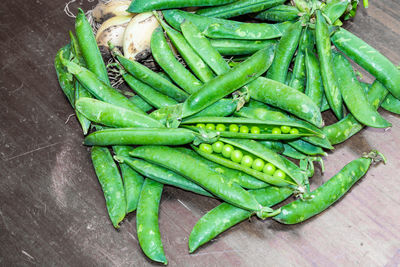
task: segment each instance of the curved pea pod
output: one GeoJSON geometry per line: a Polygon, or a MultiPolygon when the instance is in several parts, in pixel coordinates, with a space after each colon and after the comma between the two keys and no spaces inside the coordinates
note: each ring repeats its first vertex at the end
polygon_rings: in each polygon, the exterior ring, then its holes
{"type": "Polygon", "coordinates": [[[273,7],[266,10],[257,14],[255,18],[257,19],[270,21],[277,22],[282,22],[296,20],[301,12],[294,6],[288,5],[278,5],[280,6],[273,7]]]}
{"type": "Polygon", "coordinates": [[[187,118],[188,119],[200,117],[226,117],[232,115],[235,111],[237,107],[237,101],[233,99],[225,99],[223,98],[199,112],[187,118]]]}
{"type": "MultiPolygon", "coordinates": [[[[121,171],[124,187],[126,203],[127,213],[132,212],[136,210],[139,199],[140,193],[144,182],[144,178],[132,168],[126,164],[119,162],[119,166],[121,171]]],[[[113,150],[117,155],[121,156],[126,155],[124,156],[129,156],[129,151],[133,148],[125,146],[113,146],[113,150]]]]}
{"type": "MultiPolygon", "coordinates": [[[[345,141],[358,132],[365,126],[357,121],[355,117],[351,114],[348,114],[347,116],[338,122],[328,126],[324,127],[323,130],[329,140],[333,144],[338,144],[345,141]]],[[[387,89],[379,82],[375,81],[368,92],[367,96],[369,102],[377,109],[384,100],[389,93],[387,89]]]]}
{"type": "Polygon", "coordinates": [[[63,65],[62,62],[62,57],[66,60],[68,60],[70,56],[71,50],[71,46],[72,45],[68,44],[62,48],[57,52],[54,63],[59,83],[60,86],[65,95],[73,108],[74,106],[75,98],[74,93],[75,95],[74,81],[73,77],[66,69],[63,65]]]}
{"type": "Polygon", "coordinates": [[[245,0],[241,1],[237,1],[226,5],[201,9],[196,12],[196,14],[209,17],[222,18],[229,18],[251,13],[259,12],[264,10],[284,3],[287,0],[245,0]]]}
{"type": "Polygon", "coordinates": [[[306,175],[292,162],[281,156],[275,152],[267,148],[263,145],[253,140],[239,139],[228,139],[220,138],[219,140],[225,144],[233,145],[233,149],[242,151],[242,155],[248,155],[255,159],[259,158],[265,162],[268,162],[272,164],[278,169],[285,173],[285,177],[279,177],[267,174],[263,172],[236,162],[217,153],[207,153],[195,147],[193,147],[197,153],[209,160],[213,161],[226,167],[235,169],[246,173],[267,183],[277,186],[287,186],[301,190],[303,185],[306,180],[306,175]]]}
{"type": "MultiPolygon", "coordinates": [[[[192,253],[202,245],[208,242],[223,232],[237,224],[247,219],[252,215],[251,212],[238,208],[227,203],[223,203],[218,206],[207,213],[201,218],[197,222],[193,228],[189,237],[189,252],[192,253]]],[[[274,187],[271,186],[266,188],[250,191],[251,194],[254,195],[259,203],[266,206],[272,206],[281,202],[288,198],[293,192],[291,189],[274,187]]]]}
{"type": "Polygon", "coordinates": [[[150,179],[145,179],[140,196],[136,215],[137,233],[140,246],[145,255],[152,260],[158,262],[165,264],[167,264],[167,260],[164,253],[158,221],[159,206],[163,189],[163,184],[162,184],[150,179]]]}
{"type": "Polygon", "coordinates": [[[375,49],[359,38],[345,29],[340,28],[331,36],[332,41],[337,48],[374,76],[389,90],[394,97],[400,99],[400,70],[387,58],[375,49]]]}
{"type": "Polygon", "coordinates": [[[80,98],[76,103],[76,109],[88,119],[96,123],[99,123],[106,126],[119,128],[134,127],[143,127],[162,128],[163,126],[161,123],[147,115],[137,113],[131,110],[123,108],[101,101],[90,98],[80,98]]]}
{"type": "Polygon", "coordinates": [[[202,6],[215,6],[228,4],[233,2],[237,0],[135,0],[131,2],[131,3],[127,11],[133,13],[140,13],[148,11],[168,9],[177,8],[189,7],[202,6]]]}
{"type": "Polygon", "coordinates": [[[324,93],[323,85],[321,75],[319,63],[318,59],[313,51],[309,49],[306,49],[305,54],[306,77],[307,77],[306,85],[305,94],[311,98],[318,107],[321,107],[324,93]]]}
{"type": "Polygon", "coordinates": [[[245,40],[223,39],[210,39],[211,44],[221,55],[226,56],[231,56],[250,55],[266,47],[268,47],[277,43],[277,41],[273,39],[271,40],[245,40]]]}
{"type": "Polygon", "coordinates": [[[274,57],[274,53],[272,47],[268,48],[262,49],[240,64],[221,75],[216,77],[202,86],[199,90],[190,96],[183,104],[183,117],[187,117],[200,111],[214,103],[250,82],[254,80],[266,71],[272,63],[274,57]]]}
{"type": "Polygon", "coordinates": [[[383,102],[381,106],[383,108],[388,111],[396,114],[400,114],[400,100],[394,97],[393,95],[389,94],[383,102]]]}
{"type": "Polygon", "coordinates": [[[250,93],[250,97],[254,99],[282,109],[289,112],[298,117],[311,123],[320,128],[324,125],[319,107],[306,95],[282,83],[261,77],[258,78],[258,79],[247,85],[247,87],[250,93]]]}
{"type": "Polygon", "coordinates": [[[291,146],[287,144],[283,144],[284,148],[284,152],[283,150],[282,155],[295,159],[302,160],[307,159],[307,155],[304,154],[297,150],[291,146]]]}
{"type": "Polygon", "coordinates": [[[104,146],[113,145],[178,145],[189,144],[195,140],[196,134],[188,129],[178,129],[156,128],[118,128],[116,129],[107,129],[94,132],[88,135],[84,140],[84,144],[89,146],[94,145],[104,146]]]}
{"type": "Polygon", "coordinates": [[[210,197],[215,197],[201,187],[191,181],[176,173],[170,170],[160,166],[146,162],[146,161],[125,156],[115,156],[116,160],[123,163],[128,165],[133,169],[145,176],[160,183],[174,186],[182,189],[188,191],[198,194],[210,197]]]}
{"type": "Polygon", "coordinates": [[[91,151],[91,156],[93,165],[104,194],[107,208],[109,216],[115,228],[119,228],[119,224],[124,218],[126,214],[126,205],[124,189],[121,177],[117,167],[108,149],[103,147],[94,146],[91,151]]]}
{"type": "Polygon", "coordinates": [[[297,150],[304,154],[312,156],[319,155],[327,156],[328,154],[325,152],[324,152],[322,148],[311,144],[305,141],[301,140],[294,140],[296,141],[292,141],[288,142],[288,144],[297,150]]]}
{"type": "Polygon", "coordinates": [[[252,176],[240,171],[225,167],[212,161],[206,159],[195,152],[193,150],[182,147],[177,147],[176,149],[186,154],[191,156],[200,161],[206,164],[209,168],[238,184],[244,188],[249,189],[259,189],[264,188],[268,186],[268,184],[257,179],[252,176]]]}
{"type": "Polygon", "coordinates": [[[359,179],[365,175],[373,161],[375,161],[378,156],[377,152],[373,152],[368,155],[353,161],[348,164],[340,171],[321,186],[309,194],[306,199],[299,199],[282,207],[282,212],[272,219],[284,224],[295,224],[306,220],[322,212],[343,196],[359,179]]]}
{"type": "Polygon", "coordinates": [[[248,192],[235,183],[226,179],[226,178],[210,169],[207,165],[190,156],[170,147],[162,146],[142,146],[135,149],[131,152],[131,156],[141,158],[167,168],[191,180],[219,198],[233,205],[253,212],[257,212],[257,216],[263,219],[279,211],[280,210],[274,211],[267,207],[260,205],[254,197],[248,192]]]}
{"type": "Polygon", "coordinates": [[[328,17],[330,21],[331,22],[328,23],[333,24],[343,15],[347,8],[350,2],[348,1],[336,0],[334,0],[324,6],[323,10],[322,10],[324,14],[328,17]]]}
{"type": "Polygon", "coordinates": [[[280,154],[284,152],[284,144],[278,141],[257,141],[261,144],[265,146],[269,149],[275,152],[280,154]]]}
{"type": "Polygon", "coordinates": [[[386,128],[392,125],[382,117],[368,100],[365,92],[358,81],[353,69],[349,61],[343,56],[337,53],[334,58],[334,65],[335,71],[337,75],[337,79],[342,96],[347,107],[352,115],[360,122],[368,126],[378,128],[386,128]]]}
{"type": "Polygon", "coordinates": [[[197,124],[211,124],[224,126],[225,130],[211,129],[205,129],[207,131],[218,133],[220,136],[230,138],[256,139],[261,140],[288,140],[297,139],[304,136],[320,135],[320,133],[295,122],[290,122],[272,121],[230,117],[200,117],[182,121],[181,125],[184,125],[190,129],[198,131],[205,128],[199,128],[197,124]],[[274,134],[272,129],[278,128],[279,132],[282,126],[289,126],[289,131],[292,129],[297,129],[296,133],[282,133],[274,134]],[[242,129],[246,129],[247,133],[236,131],[230,131],[230,125],[235,125],[242,129]]]}

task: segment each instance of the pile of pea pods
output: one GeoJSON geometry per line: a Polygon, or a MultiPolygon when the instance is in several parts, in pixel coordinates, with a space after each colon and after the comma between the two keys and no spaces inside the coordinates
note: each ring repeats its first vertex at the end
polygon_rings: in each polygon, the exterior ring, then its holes
{"type": "Polygon", "coordinates": [[[337,144],[343,142],[361,130],[364,126],[386,128],[392,125],[376,111],[380,106],[392,112],[400,113],[400,71],[385,57],[365,42],[340,26],[354,6],[351,1],[333,0],[324,2],[300,0],[285,4],[284,0],[133,0],[127,11],[135,13],[152,12],[161,25],[151,35],[151,50],[153,58],[163,71],[158,73],[137,62],[124,57],[118,49],[110,45],[115,67],[135,95],[129,98],[126,93],[111,86],[107,69],[96,42],[91,26],[82,10],[76,15],[75,34],[70,32],[71,42],[59,50],[55,59],[55,66],[61,87],[75,111],[85,136],[84,144],[92,147],[91,154],[94,168],[103,191],[109,218],[116,229],[128,213],[136,211],[138,241],[145,255],[154,261],[167,264],[158,223],[158,213],[163,186],[168,185],[220,200],[221,204],[204,215],[194,226],[189,238],[190,253],[229,228],[253,215],[263,219],[270,218],[283,224],[296,224],[322,212],[339,199],[365,174],[373,163],[386,160],[383,155],[374,150],[349,163],[338,173],[317,189],[310,191],[309,179],[314,175],[314,164],[319,163],[323,172],[323,157],[337,144]],[[359,82],[348,57],[377,78],[372,85],[359,82]],[[330,109],[339,121],[331,125],[325,125],[321,113],[330,109]],[[292,196],[297,199],[279,208],[270,208],[292,196]],[[186,64],[180,62],[171,48],[171,42],[186,64]],[[253,23],[230,20],[242,15],[253,23]],[[195,13],[184,11],[188,7],[200,7],[195,13]]]}

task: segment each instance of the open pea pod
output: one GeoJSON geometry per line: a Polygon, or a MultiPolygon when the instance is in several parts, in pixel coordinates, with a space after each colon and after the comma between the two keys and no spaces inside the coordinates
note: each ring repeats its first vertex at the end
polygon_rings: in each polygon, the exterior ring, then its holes
{"type": "Polygon", "coordinates": [[[211,150],[203,149],[202,145],[198,148],[193,146],[194,150],[202,156],[221,165],[244,172],[272,185],[279,186],[288,186],[298,190],[299,192],[303,192],[304,188],[304,184],[307,180],[306,173],[300,169],[297,165],[261,144],[253,140],[237,139],[230,139],[220,138],[218,142],[223,142],[223,147],[219,150],[213,149],[211,150]]]}
{"type": "Polygon", "coordinates": [[[291,140],[309,136],[324,136],[320,131],[316,131],[300,123],[287,121],[278,121],[260,120],[247,118],[229,117],[198,117],[187,120],[184,120],[181,125],[190,129],[197,131],[203,130],[217,133],[222,137],[246,139],[269,140],[291,140]]]}

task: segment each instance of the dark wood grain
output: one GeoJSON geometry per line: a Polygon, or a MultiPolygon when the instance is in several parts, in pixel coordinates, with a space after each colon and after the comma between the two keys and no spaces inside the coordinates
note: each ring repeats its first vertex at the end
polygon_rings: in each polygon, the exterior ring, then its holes
{"type": "MultiPolygon", "coordinates": [[[[107,216],[103,195],[91,165],[88,148],[82,145],[82,135],[75,117],[68,119],[73,112],[57,83],[53,62],[57,50],[68,42],[68,30],[73,29],[74,21],[63,13],[66,0],[38,1],[14,0],[0,2],[0,35],[2,39],[0,86],[0,266],[24,266],[28,265],[49,266],[147,266],[156,265],[147,260],[141,251],[137,240],[134,214],[129,215],[119,231],[114,230],[107,216]]],[[[388,164],[375,167],[341,200],[327,211],[300,225],[284,226],[272,221],[261,221],[253,218],[229,230],[190,256],[187,249],[188,236],[196,221],[220,202],[166,186],[162,199],[160,215],[160,227],[166,253],[171,266],[388,266],[400,266],[400,120],[399,116],[382,111],[383,116],[394,124],[390,130],[366,129],[350,140],[338,146],[326,159],[326,172],[323,176],[318,170],[312,182],[313,187],[320,185],[339,170],[348,162],[360,156],[362,152],[377,148],[388,157],[388,164]]],[[[348,29],[378,49],[396,64],[400,64],[400,2],[396,0],[371,1],[369,10],[361,9],[354,20],[345,25],[348,29]]],[[[73,12],[79,5],[87,10],[96,3],[78,0],[72,7],[73,12]]],[[[372,82],[372,77],[361,70],[365,81],[372,82]]],[[[325,114],[327,121],[333,121],[331,114],[325,114]]]]}

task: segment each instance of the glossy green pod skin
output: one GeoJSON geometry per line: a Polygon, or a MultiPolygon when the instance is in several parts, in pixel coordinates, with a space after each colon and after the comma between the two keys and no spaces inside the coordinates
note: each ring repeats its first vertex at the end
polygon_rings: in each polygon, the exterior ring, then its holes
{"type": "Polygon", "coordinates": [[[115,228],[119,228],[119,224],[124,218],[126,214],[126,205],[124,189],[121,177],[117,167],[108,149],[103,147],[94,146],[91,151],[91,157],[94,168],[105,197],[108,213],[112,223],[115,228]]]}
{"type": "Polygon", "coordinates": [[[349,163],[340,171],[321,186],[309,194],[309,198],[303,200],[299,199],[288,204],[282,207],[282,212],[272,219],[284,224],[294,224],[302,222],[322,212],[338,200],[362,177],[363,177],[368,170],[372,161],[370,158],[359,158],[349,163]]]}
{"type": "Polygon", "coordinates": [[[282,83],[269,79],[259,77],[258,79],[246,86],[250,93],[250,97],[256,100],[279,108],[289,112],[296,116],[313,124],[319,128],[323,127],[324,124],[319,107],[306,95],[282,83]]]}
{"type": "MultiPolygon", "coordinates": [[[[126,202],[127,212],[128,213],[135,211],[137,207],[142,187],[144,182],[144,178],[127,164],[119,162],[119,166],[121,171],[124,187],[125,195],[126,202]]],[[[125,146],[113,146],[113,150],[116,155],[121,156],[129,156],[129,152],[133,148],[125,146]]]]}
{"type": "Polygon", "coordinates": [[[218,76],[201,87],[198,91],[193,94],[184,102],[182,111],[183,117],[187,117],[200,111],[221,99],[227,95],[256,79],[268,69],[272,62],[274,57],[273,48],[271,47],[266,49],[262,49],[240,64],[221,75],[218,76]]]}
{"type": "Polygon", "coordinates": [[[136,95],[128,99],[132,102],[139,108],[143,111],[147,113],[147,112],[151,111],[154,107],[152,106],[148,103],[142,98],[138,95],[136,95]]]}
{"type": "Polygon", "coordinates": [[[324,91],[318,58],[316,56],[313,50],[306,49],[305,53],[305,57],[306,77],[307,77],[306,81],[306,85],[305,94],[310,97],[317,106],[321,108],[324,91]]]}
{"type": "Polygon", "coordinates": [[[273,39],[271,40],[244,40],[222,39],[210,39],[211,44],[221,55],[226,56],[233,56],[250,55],[264,48],[268,47],[277,43],[277,41],[273,39]]]}
{"type": "Polygon", "coordinates": [[[194,151],[183,147],[177,147],[176,149],[183,153],[187,154],[204,163],[210,168],[216,172],[222,175],[228,179],[238,184],[244,188],[249,189],[259,189],[264,188],[268,186],[268,184],[257,179],[243,172],[228,168],[214,162],[206,159],[194,151]]]}
{"type": "Polygon", "coordinates": [[[307,155],[313,156],[320,155],[327,156],[327,154],[321,147],[315,146],[305,141],[301,140],[294,140],[296,141],[291,141],[287,143],[298,151],[307,155]]]}
{"type": "MultiPolygon", "coordinates": [[[[227,203],[223,203],[218,206],[207,213],[201,218],[197,222],[193,228],[189,237],[189,252],[192,253],[202,245],[208,242],[223,232],[237,224],[251,217],[251,212],[238,208],[227,203]]],[[[294,192],[288,188],[281,188],[269,186],[267,188],[250,191],[251,194],[254,195],[259,203],[265,206],[272,206],[281,202],[288,198],[294,192]]]]}
{"type": "Polygon", "coordinates": [[[282,155],[295,159],[302,160],[307,158],[307,155],[304,154],[300,152],[291,146],[287,144],[283,144],[284,148],[284,152],[283,150],[282,155]]]}
{"type": "Polygon", "coordinates": [[[400,70],[387,58],[378,51],[356,36],[343,28],[339,28],[331,38],[335,46],[347,56],[370,73],[388,89],[395,98],[400,99],[400,70]]]}
{"type": "Polygon", "coordinates": [[[277,46],[276,51],[275,58],[273,63],[267,73],[267,78],[283,83],[286,81],[287,74],[289,66],[293,56],[295,53],[298,46],[302,31],[303,26],[302,25],[302,21],[299,21],[290,26],[290,27],[285,33],[280,40],[277,46]]]}
{"type": "Polygon", "coordinates": [[[282,22],[295,20],[299,18],[299,14],[300,12],[295,6],[285,5],[280,5],[266,10],[257,14],[255,18],[261,20],[263,20],[275,22],[282,22]]]}
{"type": "Polygon", "coordinates": [[[223,98],[199,112],[187,118],[188,120],[193,118],[202,117],[226,117],[232,115],[235,111],[237,107],[237,101],[232,99],[224,98],[223,98]]]}
{"type": "Polygon", "coordinates": [[[245,118],[229,117],[200,117],[182,121],[181,125],[193,130],[200,131],[200,128],[195,125],[200,124],[222,124],[226,126],[226,131],[210,130],[206,129],[204,130],[217,133],[218,132],[220,136],[230,138],[256,139],[261,140],[288,140],[297,139],[301,137],[306,136],[318,135],[322,132],[319,131],[317,132],[312,129],[306,127],[302,124],[299,124],[295,122],[290,122],[272,121],[252,119],[245,118]],[[258,127],[260,129],[260,133],[252,133],[249,131],[248,133],[236,132],[229,131],[229,125],[233,124],[240,126],[245,126],[249,129],[254,126],[258,127]],[[299,132],[298,134],[294,134],[286,133],[274,134],[270,132],[274,128],[279,128],[282,126],[288,126],[292,128],[296,128],[299,132]]]}
{"type": "Polygon", "coordinates": [[[147,162],[143,160],[131,158],[128,154],[128,156],[118,156],[117,160],[129,166],[133,169],[140,173],[144,176],[163,184],[174,186],[178,188],[198,194],[210,197],[215,197],[201,187],[191,181],[176,173],[170,170],[160,166],[147,162]]]}
{"type": "Polygon", "coordinates": [[[388,111],[396,114],[400,114],[400,100],[394,97],[393,95],[389,94],[383,102],[381,106],[383,108],[388,111]]]}
{"type": "Polygon", "coordinates": [[[65,95],[70,103],[72,107],[74,107],[75,99],[75,95],[74,81],[73,77],[67,70],[63,65],[62,62],[61,57],[65,58],[65,60],[69,60],[69,59],[71,52],[71,46],[72,45],[68,44],[67,45],[60,49],[57,53],[54,62],[56,72],[59,83],[60,86],[65,95]]]}
{"type": "Polygon", "coordinates": [[[110,86],[107,70],[102,57],[99,49],[93,32],[92,27],[88,21],[85,14],[80,8],[76,17],[75,25],[75,29],[78,42],[84,59],[86,63],[87,68],[91,71],[102,81],[106,84],[110,86]]]}
{"type": "Polygon", "coordinates": [[[196,134],[188,129],[178,129],[156,128],[117,128],[115,129],[106,129],[94,132],[88,135],[84,140],[84,144],[89,146],[96,145],[100,146],[117,145],[181,145],[188,144],[194,141],[196,134]]]}
{"type": "MultiPolygon", "coordinates": [[[[82,98],[90,98],[92,97],[90,93],[77,81],[75,81],[75,107],[77,101],[82,98]]],[[[82,128],[84,135],[86,135],[90,129],[91,121],[78,111],[76,109],[76,115],[79,122],[82,128]]]]}
{"type": "Polygon", "coordinates": [[[118,60],[127,72],[128,72],[137,79],[163,94],[164,94],[180,102],[184,101],[189,95],[186,92],[179,88],[170,81],[162,76],[143,65],[135,61],[132,61],[126,58],[121,55],[116,55],[118,60]]]}
{"type": "Polygon", "coordinates": [[[177,84],[183,89],[190,94],[192,94],[198,90],[201,87],[202,83],[188,70],[176,59],[171,49],[168,44],[161,27],[158,27],[153,33],[151,39],[151,49],[153,56],[155,60],[161,67],[174,81],[177,84]]]}
{"type": "Polygon", "coordinates": [[[317,10],[316,33],[316,44],[320,63],[321,73],[325,94],[329,104],[331,108],[335,115],[339,120],[343,118],[343,102],[334,72],[333,57],[331,47],[331,43],[329,33],[328,26],[321,12],[317,10]]]}
{"type": "Polygon", "coordinates": [[[162,184],[150,179],[145,179],[139,199],[136,215],[137,235],[140,246],[145,255],[151,260],[162,263],[166,265],[167,261],[164,251],[161,238],[158,221],[159,206],[163,189],[163,184],[162,184]]]}
{"type": "Polygon", "coordinates": [[[177,8],[189,7],[202,6],[215,6],[228,4],[233,2],[237,0],[133,0],[127,11],[134,13],[140,13],[148,11],[168,9],[177,8]]]}
{"type": "Polygon", "coordinates": [[[284,144],[278,141],[267,141],[263,140],[265,141],[257,141],[261,144],[265,146],[269,149],[277,153],[281,154],[284,150],[284,144]]]}
{"type": "Polygon", "coordinates": [[[215,7],[205,8],[196,11],[196,14],[209,17],[222,18],[229,18],[251,13],[259,12],[275,6],[283,4],[286,0],[243,0],[241,1],[237,1],[230,4],[215,7]]]}
{"type": "Polygon", "coordinates": [[[339,54],[335,54],[334,59],[334,68],[337,75],[337,79],[341,94],[346,105],[352,115],[361,123],[371,127],[380,128],[386,128],[391,126],[391,124],[381,116],[369,101],[365,92],[358,81],[355,73],[351,64],[343,55],[339,54]]]}
{"type": "Polygon", "coordinates": [[[336,0],[334,0],[329,3],[323,8],[323,13],[330,19],[330,23],[333,24],[343,15],[347,8],[350,2],[346,1],[336,0]]]}
{"type": "Polygon", "coordinates": [[[230,70],[230,67],[226,61],[212,45],[211,40],[207,39],[195,24],[188,20],[180,25],[182,32],[184,36],[191,46],[214,72],[218,75],[220,75],[230,70]]]}
{"type": "Polygon", "coordinates": [[[128,109],[130,109],[138,113],[145,114],[145,113],[135,105],[127,98],[116,90],[110,86],[106,84],[97,78],[96,74],[87,69],[83,67],[78,65],[71,61],[63,61],[63,63],[68,69],[77,79],[93,96],[102,101],[122,107],[128,109]]]}
{"type": "Polygon", "coordinates": [[[168,96],[163,94],[144,83],[136,79],[131,75],[127,73],[123,73],[122,76],[132,90],[139,95],[147,102],[151,105],[156,108],[162,108],[160,107],[170,106],[178,104],[179,103],[172,98],[168,96]]]}
{"type": "Polygon", "coordinates": [[[81,114],[87,118],[92,121],[106,126],[119,128],[138,127],[143,127],[162,128],[163,126],[161,123],[147,115],[137,113],[128,109],[122,108],[105,102],[90,98],[80,98],[76,103],[76,108],[81,114]]]}
{"type": "MultiPolygon", "coordinates": [[[[214,195],[231,204],[250,211],[263,213],[263,211],[272,212],[272,210],[260,205],[254,197],[234,182],[230,182],[221,175],[214,172],[208,166],[192,157],[170,147],[162,146],[142,146],[135,149],[131,152],[131,156],[137,157],[165,167],[186,177],[199,185],[214,195]]],[[[262,214],[258,213],[258,217],[263,217],[262,214]]]]}
{"type": "MultiPolygon", "coordinates": [[[[364,125],[357,121],[352,114],[348,114],[345,118],[334,124],[324,127],[323,130],[329,140],[333,144],[338,144],[343,142],[364,128],[364,125]]],[[[389,93],[387,89],[379,82],[375,81],[369,91],[367,95],[369,103],[370,103],[377,109],[384,100],[389,93]]]]}

